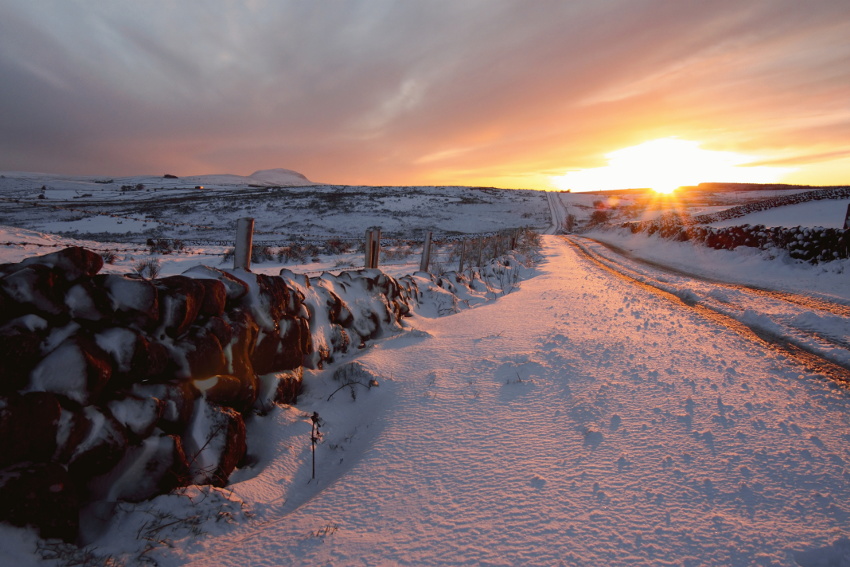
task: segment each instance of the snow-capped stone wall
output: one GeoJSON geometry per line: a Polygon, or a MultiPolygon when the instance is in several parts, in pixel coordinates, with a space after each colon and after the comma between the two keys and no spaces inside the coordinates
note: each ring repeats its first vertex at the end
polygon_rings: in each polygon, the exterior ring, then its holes
{"type": "Polygon", "coordinates": [[[754,247],[764,250],[785,250],[791,258],[816,264],[822,262],[850,258],[850,230],[818,227],[766,227],[762,225],[747,225],[717,228],[703,225],[726,220],[777,207],[818,200],[846,198],[850,195],[850,187],[838,187],[769,198],[714,213],[691,217],[679,212],[671,212],[652,220],[626,223],[621,226],[633,233],[644,233],[678,241],[688,241],[717,249],[732,249],[742,246],[754,247]]]}
{"type": "MultiPolygon", "coordinates": [[[[657,234],[663,238],[692,242],[716,249],[734,249],[740,246],[754,247],[763,250],[785,250],[791,258],[815,264],[835,260],[850,258],[850,230],[818,227],[766,227],[762,225],[747,225],[721,228],[683,225],[674,223],[647,226],[643,231],[650,235],[657,234]]],[[[626,225],[634,233],[641,232],[640,226],[626,225]]]]}
{"type": "Polygon", "coordinates": [[[189,483],[223,485],[244,456],[248,442],[243,417],[250,412],[265,413],[276,403],[294,403],[300,391],[304,367],[315,368],[378,337],[401,330],[401,320],[417,307],[426,317],[450,313],[509,291],[519,278],[520,263],[511,257],[459,274],[430,275],[422,272],[396,280],[377,270],[361,270],[310,278],[283,269],[279,277],[199,266],[180,275],[151,280],[126,275],[98,274],[104,263],[98,254],[75,247],[14,264],[0,265],[0,520],[38,527],[43,536],[73,540],[77,534],[79,508],[91,502],[139,501],[189,483]]]}
{"type": "Polygon", "coordinates": [[[694,216],[693,221],[698,223],[707,224],[744,216],[773,208],[820,200],[843,199],[850,197],[850,187],[833,187],[835,188],[821,189],[773,197],[729,208],[717,212],[694,216]]]}

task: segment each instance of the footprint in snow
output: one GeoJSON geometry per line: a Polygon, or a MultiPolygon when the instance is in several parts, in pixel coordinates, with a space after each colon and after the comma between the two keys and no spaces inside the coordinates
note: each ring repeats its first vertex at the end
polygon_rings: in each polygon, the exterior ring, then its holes
{"type": "Polygon", "coordinates": [[[528,484],[534,488],[539,489],[543,488],[546,484],[546,479],[539,475],[535,473],[532,477],[528,484]]]}
{"type": "Polygon", "coordinates": [[[590,426],[585,428],[583,432],[584,436],[584,446],[594,449],[604,440],[604,436],[600,430],[595,426],[590,426]]]}

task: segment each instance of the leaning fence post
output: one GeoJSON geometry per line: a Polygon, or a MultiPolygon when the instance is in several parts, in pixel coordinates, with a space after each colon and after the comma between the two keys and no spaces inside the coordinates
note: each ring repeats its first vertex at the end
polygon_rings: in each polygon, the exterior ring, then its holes
{"type": "Polygon", "coordinates": [[[420,272],[427,272],[430,261],[430,253],[432,236],[432,232],[428,232],[426,235],[426,239],[424,244],[423,249],[420,265],[420,272]]]}
{"type": "Polygon", "coordinates": [[[237,220],[237,227],[236,241],[234,251],[234,269],[239,269],[250,270],[252,245],[254,222],[254,218],[241,218],[237,220]]]}

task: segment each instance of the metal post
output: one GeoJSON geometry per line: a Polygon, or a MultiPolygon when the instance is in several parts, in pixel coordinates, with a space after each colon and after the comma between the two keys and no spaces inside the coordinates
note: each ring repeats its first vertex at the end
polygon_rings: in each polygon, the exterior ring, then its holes
{"type": "Polygon", "coordinates": [[[420,264],[420,271],[427,272],[429,267],[432,235],[432,232],[429,231],[426,236],[426,239],[423,247],[423,251],[420,264]]]}
{"type": "Polygon", "coordinates": [[[234,269],[239,269],[250,270],[254,222],[254,218],[241,218],[237,220],[237,228],[236,241],[234,251],[234,269]]]}
{"type": "Polygon", "coordinates": [[[311,433],[312,459],[312,479],[315,479],[315,450],[316,444],[319,438],[319,415],[315,411],[311,417],[312,425],[311,433]]]}

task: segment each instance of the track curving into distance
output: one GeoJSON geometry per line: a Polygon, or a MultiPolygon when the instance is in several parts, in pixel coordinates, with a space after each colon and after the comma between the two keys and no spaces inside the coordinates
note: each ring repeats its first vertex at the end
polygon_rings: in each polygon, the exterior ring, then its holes
{"type": "Polygon", "coordinates": [[[752,340],[791,357],[813,372],[820,374],[850,388],[850,305],[837,298],[766,289],[716,280],[634,257],[617,247],[584,237],[564,236],[563,238],[588,260],[618,277],[669,299],[679,301],[706,317],[752,340]]]}

